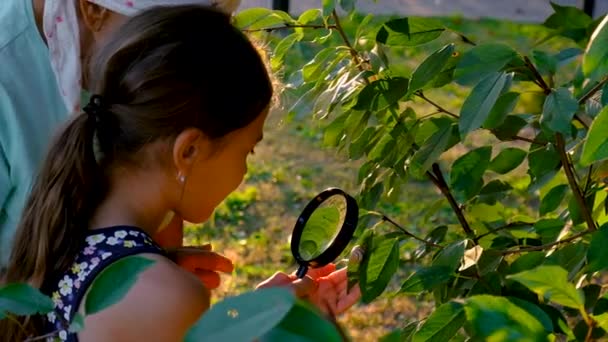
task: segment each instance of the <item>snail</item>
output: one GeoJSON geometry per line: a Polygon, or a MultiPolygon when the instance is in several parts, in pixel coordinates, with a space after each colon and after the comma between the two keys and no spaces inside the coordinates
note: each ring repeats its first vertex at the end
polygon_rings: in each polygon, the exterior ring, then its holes
{"type": "Polygon", "coordinates": [[[357,245],[352,248],[349,258],[349,263],[358,264],[363,260],[365,254],[365,250],[359,245],[357,245]]]}

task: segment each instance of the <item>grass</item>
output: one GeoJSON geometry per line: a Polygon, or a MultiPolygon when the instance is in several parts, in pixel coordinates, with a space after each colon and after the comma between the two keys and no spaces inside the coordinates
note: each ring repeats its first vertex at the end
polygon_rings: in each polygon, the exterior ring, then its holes
{"type": "MultiPolygon", "coordinates": [[[[214,293],[216,300],[254,288],[256,284],[278,271],[292,272],[296,269],[288,244],[294,222],[306,203],[317,193],[330,186],[340,187],[353,194],[357,193],[356,179],[359,162],[346,160],[338,151],[321,149],[319,123],[307,117],[289,119],[282,111],[274,111],[266,126],[266,138],[249,162],[249,172],[243,185],[218,208],[213,219],[201,226],[188,227],[186,234],[187,242],[193,244],[211,242],[215,249],[233,260],[237,266],[234,274],[224,277],[221,288],[214,293]]],[[[404,262],[398,276],[380,299],[369,305],[358,304],[339,319],[356,341],[374,341],[393,329],[404,326],[409,322],[424,318],[434,306],[429,298],[389,297],[413,268],[404,262]]],[[[441,224],[454,225],[456,220],[438,191],[430,183],[411,181],[402,187],[397,202],[382,202],[379,209],[415,233],[423,235],[441,224]],[[428,208],[437,208],[429,215],[428,208]]],[[[534,44],[549,33],[541,26],[486,19],[470,20],[457,17],[439,18],[450,29],[460,32],[475,42],[504,42],[527,54],[534,50],[534,44]]],[[[396,70],[408,74],[427,55],[454,38],[454,34],[446,34],[440,40],[423,46],[391,51],[389,57],[396,70]]],[[[428,97],[456,112],[469,91],[454,84],[428,93],[428,97]]],[[[574,45],[562,39],[551,39],[540,47],[551,52],[574,45]]],[[[288,68],[298,68],[311,52],[302,50],[300,55],[290,56],[288,68]]],[[[466,146],[460,145],[443,155],[447,160],[451,160],[477,142],[473,140],[466,146]]],[[[360,16],[344,23],[347,32],[354,33],[360,16]]],[[[416,101],[415,107],[424,113],[433,111],[425,104],[416,101]]],[[[388,17],[377,17],[370,26],[370,30],[388,17]]],[[[364,36],[356,45],[361,47],[371,43],[364,36]]],[[[475,139],[487,139],[491,138],[478,135],[475,139]]],[[[514,215],[521,209],[512,209],[514,215]]]]}

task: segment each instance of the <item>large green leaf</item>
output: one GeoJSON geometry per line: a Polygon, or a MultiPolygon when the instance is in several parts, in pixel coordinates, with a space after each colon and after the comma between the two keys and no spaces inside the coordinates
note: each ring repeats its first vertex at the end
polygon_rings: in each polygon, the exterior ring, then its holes
{"type": "Polygon", "coordinates": [[[433,80],[443,69],[451,57],[454,51],[454,44],[449,44],[436,51],[424,60],[415,70],[412,75],[409,90],[410,93],[422,89],[425,85],[433,80]]]}
{"type": "Polygon", "coordinates": [[[475,46],[464,54],[456,68],[454,76],[460,83],[469,85],[478,82],[489,74],[497,72],[503,69],[503,67],[517,56],[517,52],[507,45],[498,43],[492,43],[475,46]]]}
{"type": "Polygon", "coordinates": [[[438,307],[426,320],[412,338],[412,342],[440,342],[449,341],[458,331],[464,324],[466,319],[464,309],[461,303],[449,302],[438,307]]]}
{"type": "Polygon", "coordinates": [[[592,18],[580,9],[572,6],[562,6],[555,3],[551,2],[554,12],[551,16],[546,19],[543,25],[550,28],[559,30],[570,29],[586,29],[592,22],[592,18]]]}
{"type": "Polygon", "coordinates": [[[547,176],[552,174],[557,170],[561,163],[559,155],[552,144],[529,151],[528,158],[529,168],[528,172],[531,176],[533,182],[538,182],[547,176]]]}
{"type": "Polygon", "coordinates": [[[513,115],[507,115],[503,122],[496,128],[492,129],[492,133],[499,139],[504,141],[508,141],[513,139],[521,129],[527,125],[527,121],[519,116],[513,115]]]}
{"type": "Polygon", "coordinates": [[[53,301],[49,297],[42,294],[39,290],[34,288],[27,284],[17,283],[13,284],[9,284],[0,288],[0,317],[9,314],[20,316],[24,316],[38,314],[45,314],[53,310],[53,301]]]}
{"type": "Polygon", "coordinates": [[[572,94],[567,88],[559,88],[547,96],[544,104],[543,111],[540,122],[554,132],[559,132],[565,135],[569,135],[571,131],[571,122],[579,106],[577,101],[572,94]]]}
{"type": "Polygon", "coordinates": [[[445,27],[439,21],[429,18],[407,17],[398,19],[390,20],[383,25],[377,34],[376,41],[390,46],[413,46],[426,43],[436,39],[445,31],[445,27]]]}
{"type": "Polygon", "coordinates": [[[565,222],[560,219],[544,219],[537,221],[534,225],[534,229],[537,234],[541,237],[543,243],[550,243],[556,241],[560,233],[565,226],[565,222]]]}
{"type": "Polygon", "coordinates": [[[459,132],[463,138],[470,132],[481,127],[488,117],[503,89],[506,81],[507,75],[503,73],[492,73],[485,78],[478,84],[473,89],[465,101],[462,107],[459,122],[459,132]]]}
{"type": "Polygon", "coordinates": [[[437,125],[436,130],[429,139],[427,139],[417,152],[413,156],[409,165],[412,172],[416,175],[420,177],[428,170],[430,169],[432,165],[446,149],[451,139],[454,127],[449,119],[440,121],[436,121],[437,125]]]}
{"type": "Polygon", "coordinates": [[[339,0],[340,7],[345,11],[348,12],[352,12],[355,8],[356,0],[339,0]]]}
{"type": "Polygon", "coordinates": [[[567,193],[569,188],[567,184],[561,184],[554,187],[542,198],[541,203],[539,208],[539,212],[541,216],[551,212],[558,208],[567,193]]]}
{"type": "Polygon", "coordinates": [[[505,174],[511,171],[519,166],[527,156],[527,152],[517,148],[510,147],[502,150],[491,162],[487,168],[491,170],[500,174],[505,174]]]}
{"type": "Polygon", "coordinates": [[[544,260],[544,265],[555,265],[560,266],[568,272],[568,279],[573,279],[573,278],[583,266],[585,259],[586,259],[587,245],[581,241],[576,241],[578,242],[569,243],[555,251],[544,260]]]}
{"type": "Polygon", "coordinates": [[[536,317],[526,310],[510,301],[506,298],[488,295],[480,295],[467,298],[465,306],[465,310],[467,318],[470,323],[475,338],[486,341],[548,341],[547,334],[543,325],[538,321],[536,317]]]}
{"type": "Polygon", "coordinates": [[[431,266],[429,267],[421,268],[408,277],[402,285],[398,293],[413,294],[418,294],[424,291],[432,291],[435,287],[448,281],[451,277],[453,273],[453,270],[446,266],[431,266]]]}
{"type": "Polygon", "coordinates": [[[305,260],[311,260],[317,257],[327,249],[331,243],[341,227],[340,217],[342,208],[337,203],[334,207],[331,203],[329,206],[317,208],[309,217],[302,232],[299,248],[300,256],[305,260]]]}
{"type": "Polygon", "coordinates": [[[593,121],[583,147],[583,152],[581,158],[581,163],[584,165],[588,165],[594,162],[606,159],[608,158],[608,137],[606,133],[608,130],[608,107],[604,107],[604,108],[593,121]]]}
{"type": "Polygon", "coordinates": [[[139,274],[154,264],[153,260],[138,256],[129,256],[113,263],[102,271],[94,280],[87,295],[85,305],[85,314],[90,315],[99,312],[119,302],[128,292],[138,279],[139,274]]]}
{"type": "Polygon", "coordinates": [[[287,15],[278,11],[274,11],[270,9],[258,7],[259,8],[252,8],[241,11],[235,16],[234,25],[241,29],[253,30],[274,27],[284,25],[287,23],[291,23],[294,21],[287,15]]]}
{"type": "Polygon", "coordinates": [[[608,15],[601,22],[595,30],[592,35],[584,55],[583,56],[583,71],[586,76],[595,79],[608,74],[608,46],[605,41],[608,41],[608,15]]]}
{"type": "Polygon", "coordinates": [[[274,50],[271,60],[271,66],[273,70],[278,70],[281,68],[285,55],[292,47],[295,43],[300,41],[303,37],[303,33],[299,32],[294,33],[289,35],[279,42],[274,50]]]}
{"type": "Polygon", "coordinates": [[[295,304],[296,298],[289,289],[279,287],[263,289],[228,298],[214,305],[191,327],[185,338],[185,342],[212,341],[245,341],[249,342],[263,335],[282,321],[295,304]]]}
{"type": "Polygon", "coordinates": [[[608,267],[608,224],[604,224],[599,230],[593,233],[592,237],[587,254],[587,272],[594,272],[604,270],[608,267]]]}
{"type": "Polygon", "coordinates": [[[373,247],[368,257],[364,259],[360,272],[360,286],[362,293],[362,299],[364,303],[369,303],[383,292],[399,265],[399,246],[398,239],[394,238],[390,239],[382,236],[374,237],[373,243],[373,247]]]}
{"type": "Polygon", "coordinates": [[[322,0],[322,6],[323,14],[324,16],[328,16],[332,14],[332,13],[335,8],[336,4],[336,0],[322,0]]]}
{"type": "Polygon", "coordinates": [[[285,341],[296,342],[314,342],[319,341],[338,342],[342,342],[343,340],[336,326],[321,316],[316,308],[304,301],[297,301],[280,323],[258,339],[259,342],[285,341]]]}
{"type": "Polygon", "coordinates": [[[498,127],[505,122],[507,115],[511,113],[515,107],[519,98],[519,93],[513,92],[508,92],[501,95],[497,100],[494,106],[490,112],[487,118],[483,124],[483,127],[487,129],[493,129],[498,127]]]}
{"type": "Polygon", "coordinates": [[[582,292],[576,288],[572,283],[568,282],[568,273],[562,267],[556,266],[548,266],[542,265],[534,269],[508,276],[509,279],[512,279],[521,283],[537,294],[546,298],[549,300],[561,305],[578,309],[584,307],[584,297],[582,292]]]}
{"type": "Polygon", "coordinates": [[[457,193],[462,193],[465,199],[469,199],[479,193],[483,185],[483,175],[490,164],[491,152],[491,146],[485,146],[470,151],[459,158],[453,163],[450,178],[451,188],[457,193]]]}

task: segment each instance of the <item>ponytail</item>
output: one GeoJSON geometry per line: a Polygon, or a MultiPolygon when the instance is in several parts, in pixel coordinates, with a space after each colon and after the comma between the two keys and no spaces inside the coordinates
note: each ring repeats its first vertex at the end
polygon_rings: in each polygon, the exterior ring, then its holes
{"type": "MultiPolygon", "coordinates": [[[[50,275],[65,272],[72,264],[80,248],[79,243],[84,237],[91,216],[106,194],[107,184],[106,176],[96,161],[94,148],[96,137],[97,115],[80,114],[73,118],[56,138],[43,163],[24,210],[17,232],[5,280],[9,283],[27,283],[36,288],[41,288],[50,275]]],[[[3,341],[13,341],[37,335],[41,330],[42,319],[35,317],[24,318],[19,322],[6,319],[0,321],[0,329],[3,341]]]]}

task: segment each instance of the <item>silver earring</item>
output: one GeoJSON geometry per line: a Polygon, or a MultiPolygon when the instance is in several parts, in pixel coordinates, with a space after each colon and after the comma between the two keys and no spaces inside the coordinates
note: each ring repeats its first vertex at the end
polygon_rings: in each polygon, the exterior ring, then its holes
{"type": "Polygon", "coordinates": [[[185,179],[186,179],[185,175],[184,175],[180,173],[178,175],[178,181],[183,184],[185,183],[185,179]]]}

